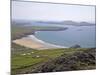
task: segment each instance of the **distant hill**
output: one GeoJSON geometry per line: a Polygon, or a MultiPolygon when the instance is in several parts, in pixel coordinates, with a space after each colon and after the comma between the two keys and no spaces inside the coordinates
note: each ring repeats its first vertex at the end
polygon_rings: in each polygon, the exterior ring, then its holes
{"type": "Polygon", "coordinates": [[[82,26],[90,26],[95,25],[95,23],[83,22],[77,22],[69,20],[70,21],[64,21],[61,23],[67,25],[71,25],[82,26]]]}
{"type": "Polygon", "coordinates": [[[70,21],[63,21],[62,24],[71,25],[78,25],[78,22],[73,21],[69,20],[70,21]]]}
{"type": "Polygon", "coordinates": [[[69,25],[82,26],[91,26],[95,25],[95,23],[83,22],[76,22],[71,20],[61,21],[41,21],[27,20],[13,20],[12,23],[12,25],[69,25]]]}
{"type": "Polygon", "coordinates": [[[12,20],[11,25],[18,25],[18,26],[22,25],[26,25],[31,24],[32,21],[28,20],[12,20]]]}

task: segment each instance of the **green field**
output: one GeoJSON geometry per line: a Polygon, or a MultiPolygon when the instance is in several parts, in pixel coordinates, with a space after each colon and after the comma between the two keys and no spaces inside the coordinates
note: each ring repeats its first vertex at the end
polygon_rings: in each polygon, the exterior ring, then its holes
{"type": "Polygon", "coordinates": [[[37,50],[26,48],[25,47],[14,44],[12,46],[12,51],[11,62],[11,66],[12,72],[13,74],[20,73],[24,73],[25,72],[26,73],[28,69],[28,71],[32,68],[36,68],[34,67],[40,64],[49,60],[51,60],[62,55],[62,54],[67,53],[68,55],[71,54],[75,53],[75,52],[87,50],[86,48],[70,48],[56,49],[41,50],[37,50]]]}
{"type": "Polygon", "coordinates": [[[35,31],[58,31],[68,29],[63,27],[49,26],[21,26],[11,25],[11,35],[12,39],[15,39],[23,37],[30,34],[35,34],[35,31]]]}

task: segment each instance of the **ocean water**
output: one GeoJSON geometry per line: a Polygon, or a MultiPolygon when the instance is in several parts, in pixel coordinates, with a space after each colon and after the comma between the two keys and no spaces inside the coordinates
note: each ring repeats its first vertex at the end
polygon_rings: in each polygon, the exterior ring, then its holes
{"type": "Polygon", "coordinates": [[[77,44],[81,46],[83,48],[91,48],[96,47],[96,33],[95,26],[75,26],[67,25],[65,26],[69,28],[68,29],[63,31],[37,31],[35,35],[37,38],[46,42],[57,45],[68,47],[70,47],[77,44]]]}

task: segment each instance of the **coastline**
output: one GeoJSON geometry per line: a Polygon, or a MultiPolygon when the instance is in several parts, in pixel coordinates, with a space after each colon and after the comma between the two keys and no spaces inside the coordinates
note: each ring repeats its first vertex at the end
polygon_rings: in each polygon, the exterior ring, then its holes
{"type": "Polygon", "coordinates": [[[25,37],[23,37],[19,39],[13,40],[12,42],[19,45],[30,48],[40,50],[46,49],[50,49],[63,48],[67,48],[67,47],[56,45],[49,43],[43,41],[37,38],[33,35],[28,35],[25,37]]]}

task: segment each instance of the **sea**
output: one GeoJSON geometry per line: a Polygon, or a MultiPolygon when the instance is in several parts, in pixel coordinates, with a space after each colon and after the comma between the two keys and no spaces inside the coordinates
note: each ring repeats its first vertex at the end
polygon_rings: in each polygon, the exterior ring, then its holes
{"type": "Polygon", "coordinates": [[[92,25],[82,26],[68,25],[64,25],[50,24],[44,24],[38,23],[40,24],[27,25],[30,26],[52,26],[56,27],[54,26],[61,27],[67,27],[68,29],[60,31],[36,31],[35,33],[35,37],[42,41],[52,44],[66,47],[71,47],[75,45],[79,45],[83,48],[96,48],[96,25],[92,25]]]}
{"type": "Polygon", "coordinates": [[[96,46],[96,26],[95,25],[93,26],[80,26],[66,25],[61,25],[63,26],[68,28],[68,29],[61,31],[37,31],[35,35],[36,39],[37,37],[38,39],[43,41],[46,42],[53,44],[67,47],[71,47],[77,44],[78,45],[79,45],[83,48],[95,48],[96,46]]]}

